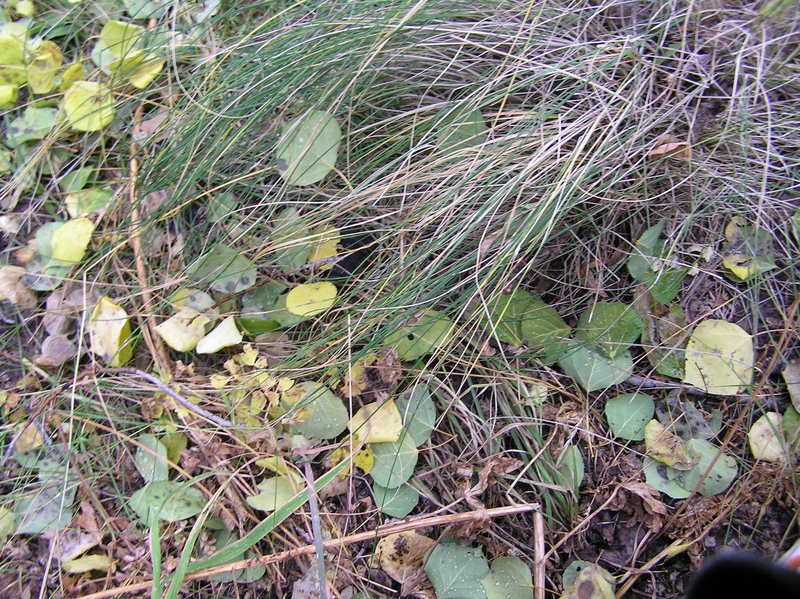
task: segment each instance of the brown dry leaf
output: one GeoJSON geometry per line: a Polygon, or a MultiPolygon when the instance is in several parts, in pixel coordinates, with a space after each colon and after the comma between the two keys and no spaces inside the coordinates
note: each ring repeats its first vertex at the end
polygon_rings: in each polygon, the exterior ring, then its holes
{"type": "Polygon", "coordinates": [[[670,156],[681,160],[690,161],[692,157],[692,151],[689,143],[680,141],[678,138],[670,134],[665,134],[656,139],[653,147],[648,154],[648,158],[654,158],[662,156],[670,156]]]}
{"type": "Polygon", "coordinates": [[[25,269],[18,266],[6,265],[0,267],[0,301],[7,300],[16,305],[22,308],[33,308],[37,302],[36,294],[22,283],[21,278],[25,273],[25,269]]]}
{"type": "MultiPolygon", "coordinates": [[[[152,136],[169,115],[169,110],[159,110],[151,117],[142,121],[135,126],[132,135],[133,139],[137,141],[142,141],[152,136]]],[[[166,131],[162,130],[158,135],[149,141],[154,142],[163,140],[166,136],[166,131]]]]}
{"type": "Polygon", "coordinates": [[[41,354],[36,357],[34,361],[37,365],[47,367],[56,367],[60,366],[77,355],[77,349],[72,341],[64,335],[50,335],[44,341],[41,348],[41,354]]]}
{"type": "Polygon", "coordinates": [[[409,583],[418,579],[420,573],[424,574],[424,556],[435,543],[433,539],[412,531],[408,531],[386,536],[380,540],[376,546],[375,553],[381,567],[387,575],[405,587],[409,583]]]}
{"type": "Polygon", "coordinates": [[[372,394],[374,399],[378,400],[387,398],[396,388],[402,376],[402,371],[395,348],[385,348],[379,352],[368,354],[357,360],[345,376],[343,384],[340,390],[346,397],[351,398],[358,395],[372,394]]]}
{"type": "Polygon", "coordinates": [[[483,504],[477,501],[476,497],[484,492],[489,484],[489,479],[492,474],[503,475],[518,469],[524,464],[518,459],[496,456],[491,456],[485,463],[478,475],[478,483],[465,493],[465,499],[476,509],[484,508],[483,504]],[[477,505],[472,505],[474,500],[477,505]]]}
{"type": "Polygon", "coordinates": [[[665,515],[669,512],[666,505],[660,500],[660,493],[648,484],[641,482],[631,482],[620,485],[625,489],[631,492],[641,498],[646,510],[651,513],[665,515]]]}
{"type": "Polygon", "coordinates": [[[690,470],[694,463],[684,442],[674,433],[665,428],[658,420],[652,419],[645,427],[645,438],[646,454],[654,459],[678,470],[690,470]]]}

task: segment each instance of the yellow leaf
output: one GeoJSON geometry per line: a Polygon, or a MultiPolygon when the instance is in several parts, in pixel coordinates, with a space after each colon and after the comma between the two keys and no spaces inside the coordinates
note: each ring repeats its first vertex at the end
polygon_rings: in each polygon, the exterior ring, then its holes
{"type": "MultiPolygon", "coordinates": [[[[340,237],[338,229],[332,226],[325,226],[314,230],[312,234],[321,236],[313,244],[306,263],[312,263],[329,258],[337,257],[338,253],[338,245],[340,242],[340,237]]],[[[319,271],[329,270],[333,265],[329,263],[318,266],[319,271]]]]}
{"type": "Polygon", "coordinates": [[[91,316],[88,326],[90,337],[90,350],[100,357],[111,367],[120,367],[133,356],[133,346],[128,316],[124,309],[104,295],[98,302],[91,316]]]}
{"type": "Polygon", "coordinates": [[[656,460],[676,469],[683,470],[691,469],[694,463],[684,442],[675,434],[664,427],[658,420],[652,419],[645,427],[645,440],[646,454],[656,460]]]}
{"type": "Polygon", "coordinates": [[[76,82],[81,80],[85,74],[83,66],[81,63],[73,63],[66,67],[61,76],[61,81],[58,88],[63,92],[70,88],[71,85],[76,82]]]}
{"type": "Polygon", "coordinates": [[[85,81],[75,81],[66,91],[64,95],[63,106],[68,122],[74,130],[87,132],[98,131],[110,124],[114,117],[114,101],[110,90],[101,83],[85,81]]]}
{"type": "Polygon", "coordinates": [[[309,317],[323,312],[329,308],[334,304],[337,293],[337,289],[335,285],[326,281],[317,283],[299,285],[290,290],[286,297],[286,305],[287,309],[290,313],[298,316],[309,317]]]}
{"type": "Polygon", "coordinates": [[[155,327],[155,331],[170,348],[183,352],[193,350],[205,335],[205,327],[210,319],[191,308],[183,307],[175,315],[155,327]]]}
{"type": "MultiPolygon", "coordinates": [[[[386,536],[379,541],[375,549],[375,554],[380,565],[386,574],[396,581],[402,584],[415,578],[422,574],[425,555],[436,542],[432,539],[413,531],[407,531],[386,536]]],[[[458,570],[458,564],[453,564],[454,570],[458,570]]]]}
{"type": "Polygon", "coordinates": [[[258,358],[258,350],[253,347],[253,345],[248,343],[244,345],[244,351],[238,354],[234,355],[234,359],[239,363],[246,366],[254,366],[258,358]]]}
{"type": "Polygon", "coordinates": [[[353,464],[367,474],[371,471],[374,464],[374,453],[368,445],[356,453],[353,458],[353,464]]]}
{"type": "Polygon", "coordinates": [[[67,264],[77,264],[83,259],[87,247],[95,227],[94,223],[87,218],[83,217],[82,218],[72,219],[66,222],[53,232],[51,244],[53,258],[67,264]]]}
{"type": "Polygon", "coordinates": [[[139,89],[143,89],[149,85],[155,77],[162,69],[165,63],[164,59],[152,54],[146,54],[140,50],[134,52],[126,57],[120,58],[109,63],[108,67],[114,74],[128,81],[130,84],[139,89]]]}
{"type": "Polygon", "coordinates": [[[213,389],[222,389],[226,387],[230,381],[231,377],[229,376],[218,374],[212,374],[210,377],[210,383],[213,389]]]}
{"type": "Polygon", "coordinates": [[[27,80],[27,71],[24,65],[24,41],[17,36],[5,31],[0,34],[0,72],[0,84],[21,85],[27,80]]]}
{"type": "Polygon", "coordinates": [[[131,55],[138,47],[144,32],[144,28],[135,24],[118,21],[107,21],[102,29],[100,37],[114,56],[118,58],[123,58],[131,55]]]}
{"type": "Polygon", "coordinates": [[[788,457],[785,447],[782,415],[776,412],[767,412],[753,424],[747,436],[751,452],[756,459],[776,463],[782,463],[787,461],[788,457]]]}
{"type": "Polygon", "coordinates": [[[752,337],[737,325],[726,321],[710,319],[702,322],[696,327],[687,345],[684,382],[695,386],[710,394],[719,395],[735,395],[744,386],[751,383],[754,361],[752,337]]]}
{"type": "Polygon", "coordinates": [[[349,430],[361,440],[367,443],[384,443],[398,441],[403,427],[401,415],[393,399],[381,402],[374,402],[363,406],[351,418],[348,425],[349,430]]]}
{"type": "Polygon", "coordinates": [[[34,422],[23,422],[18,425],[17,430],[18,435],[14,448],[18,451],[23,453],[40,447],[43,443],[43,436],[34,422]]]}
{"type": "Polygon", "coordinates": [[[0,86],[0,109],[6,109],[13,108],[16,104],[18,100],[19,87],[16,85],[4,84],[0,86]]]}
{"type": "Polygon", "coordinates": [[[107,571],[112,568],[112,563],[106,555],[96,554],[90,554],[79,558],[67,561],[62,564],[62,568],[65,572],[73,574],[88,572],[92,570],[98,570],[107,571]]]}
{"type": "Polygon", "coordinates": [[[54,43],[50,41],[42,41],[36,49],[27,67],[27,73],[28,85],[32,92],[36,94],[45,94],[51,92],[54,88],[56,84],[56,76],[63,62],[63,56],[59,47],[54,43]]]}

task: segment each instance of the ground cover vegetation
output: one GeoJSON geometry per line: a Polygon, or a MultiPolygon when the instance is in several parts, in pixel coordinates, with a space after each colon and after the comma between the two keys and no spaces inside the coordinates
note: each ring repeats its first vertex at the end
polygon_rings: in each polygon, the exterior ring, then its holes
{"type": "Polygon", "coordinates": [[[7,1],[0,30],[0,106],[4,112],[0,165],[0,307],[2,311],[0,537],[0,597],[367,597],[472,598],[682,596],[691,572],[723,546],[757,550],[776,559],[797,540],[800,367],[798,352],[800,14],[793,2],[441,1],[7,1]]]}

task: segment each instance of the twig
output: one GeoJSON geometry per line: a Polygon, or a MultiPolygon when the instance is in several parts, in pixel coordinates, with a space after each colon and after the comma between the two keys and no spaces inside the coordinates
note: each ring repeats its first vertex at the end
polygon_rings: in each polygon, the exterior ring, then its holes
{"type": "Polygon", "coordinates": [[[319,599],[327,599],[327,586],[325,566],[324,543],[322,536],[320,515],[316,492],[314,488],[314,479],[309,460],[304,462],[304,473],[308,494],[308,500],[312,526],[312,530],[318,570],[319,599]]]}
{"type": "Polygon", "coordinates": [[[245,425],[236,424],[215,415],[205,410],[194,404],[173,390],[156,377],[137,369],[129,368],[110,368],[106,371],[112,372],[132,374],[144,379],[156,386],[162,391],[169,395],[183,406],[198,415],[207,419],[224,428],[240,428],[245,425]]]}
{"type": "MultiPolygon", "coordinates": [[[[393,534],[426,527],[448,525],[460,522],[505,516],[539,510],[539,504],[522,504],[517,505],[432,517],[423,517],[418,519],[380,527],[373,531],[354,534],[324,542],[324,548],[330,550],[341,546],[370,541],[393,534]]],[[[301,556],[315,553],[316,549],[315,544],[301,547],[265,556],[234,562],[220,566],[199,570],[187,575],[183,581],[188,581],[247,568],[258,565],[265,565],[281,562],[301,556]]],[[[103,599],[129,593],[145,591],[152,585],[153,581],[149,580],[144,582],[106,590],[79,597],[78,599],[103,599]]]]}
{"type": "Polygon", "coordinates": [[[694,395],[705,396],[710,395],[703,390],[693,386],[669,381],[664,381],[636,376],[629,376],[625,382],[645,388],[652,389],[677,389],[682,390],[689,394],[694,395]]]}
{"type": "Polygon", "coordinates": [[[534,599],[545,599],[545,584],[546,560],[544,538],[544,519],[542,513],[538,511],[533,515],[534,521],[534,599]]]}

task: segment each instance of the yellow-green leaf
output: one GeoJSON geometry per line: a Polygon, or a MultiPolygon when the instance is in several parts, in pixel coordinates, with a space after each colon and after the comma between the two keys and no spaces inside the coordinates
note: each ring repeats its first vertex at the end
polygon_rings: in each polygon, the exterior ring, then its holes
{"type": "Polygon", "coordinates": [[[0,87],[0,109],[7,109],[12,108],[16,105],[18,98],[19,88],[17,85],[7,84],[2,84],[0,87]]]}
{"type": "Polygon", "coordinates": [[[83,258],[95,227],[92,221],[85,217],[70,220],[66,222],[53,232],[51,244],[52,257],[66,264],[78,264],[83,258]]]}
{"type": "Polygon", "coordinates": [[[54,43],[50,41],[42,41],[35,50],[27,67],[27,73],[28,85],[32,92],[36,94],[43,94],[51,92],[54,88],[56,84],[56,76],[63,62],[63,56],[59,47],[54,43]]]}
{"type": "Polygon", "coordinates": [[[207,335],[198,341],[196,348],[197,353],[215,353],[226,347],[241,343],[243,338],[242,333],[238,330],[233,316],[228,316],[207,335]]]}
{"type": "Polygon", "coordinates": [[[20,85],[26,82],[27,76],[27,71],[24,65],[24,41],[17,36],[10,33],[4,30],[0,35],[0,69],[0,84],[20,85]]]}
{"type": "Polygon", "coordinates": [[[143,89],[149,85],[158,73],[162,70],[165,60],[153,54],[146,54],[140,50],[134,52],[130,55],[113,61],[108,65],[110,70],[116,75],[126,80],[138,89],[143,89]]]}
{"type": "Polygon", "coordinates": [[[133,346],[128,316],[124,309],[104,295],[98,302],[91,316],[88,326],[90,337],[90,350],[100,357],[111,367],[120,367],[133,356],[133,346]]]}
{"type": "Polygon", "coordinates": [[[130,56],[138,47],[144,32],[144,28],[134,24],[117,21],[108,21],[103,28],[100,36],[102,40],[113,54],[118,58],[130,56]]]}
{"type": "Polygon", "coordinates": [[[96,82],[82,81],[76,81],[65,91],[63,106],[69,123],[74,130],[88,132],[100,130],[112,122],[114,116],[114,104],[111,92],[105,85],[96,82]]]}
{"type": "Polygon", "coordinates": [[[335,285],[326,281],[316,283],[299,285],[290,290],[286,298],[286,306],[289,312],[297,316],[308,317],[324,312],[334,304],[337,293],[337,289],[335,285]]]}
{"type": "Polygon", "coordinates": [[[16,517],[14,513],[4,506],[0,506],[0,544],[4,544],[9,535],[13,534],[16,528],[16,517]]]}
{"type": "Polygon", "coordinates": [[[70,88],[72,84],[83,79],[85,72],[82,63],[77,62],[71,64],[65,68],[61,75],[61,80],[58,88],[63,92],[70,88]]]}
{"type": "Polygon", "coordinates": [[[107,571],[112,567],[112,563],[106,555],[98,554],[90,554],[85,556],[62,563],[62,568],[65,572],[73,574],[88,572],[92,570],[98,570],[107,571]]]}
{"type": "Polygon", "coordinates": [[[185,352],[193,350],[205,335],[205,326],[211,320],[188,306],[180,309],[178,313],[155,327],[156,332],[168,346],[177,351],[185,352]]]}
{"type": "Polygon", "coordinates": [[[788,458],[784,441],[783,420],[780,414],[776,412],[767,412],[754,423],[748,433],[748,442],[753,455],[756,459],[769,462],[780,463],[785,462],[788,458]]]}
{"type": "Polygon", "coordinates": [[[366,443],[378,443],[393,442],[399,439],[403,426],[402,417],[393,399],[381,402],[374,402],[363,406],[351,418],[348,425],[349,430],[361,440],[366,443]]]}
{"type": "Polygon", "coordinates": [[[750,384],[752,377],[754,361],[753,345],[751,336],[737,325],[726,321],[710,319],[702,322],[696,327],[687,345],[684,382],[695,386],[710,394],[719,395],[733,395],[739,392],[743,386],[750,384]]]}
{"type": "MultiPolygon", "coordinates": [[[[317,229],[313,232],[314,236],[319,235],[319,239],[315,240],[308,257],[307,262],[312,263],[327,259],[336,257],[338,253],[338,245],[340,242],[340,236],[337,228],[330,226],[325,226],[317,229]]],[[[329,263],[318,266],[319,271],[329,270],[333,265],[329,263]]]]}

